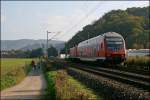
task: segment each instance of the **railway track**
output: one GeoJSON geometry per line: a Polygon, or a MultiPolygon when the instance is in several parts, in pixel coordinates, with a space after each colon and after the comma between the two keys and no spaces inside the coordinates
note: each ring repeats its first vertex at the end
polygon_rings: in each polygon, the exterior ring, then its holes
{"type": "Polygon", "coordinates": [[[63,62],[61,63],[65,63],[68,67],[68,65],[72,67],[77,68],[81,70],[85,70],[84,71],[92,73],[98,75],[108,78],[115,80],[119,82],[125,83],[134,86],[132,87],[136,87],[142,90],[150,91],[150,76],[146,75],[138,74],[130,72],[118,70],[109,68],[99,67],[94,66],[94,67],[90,65],[78,63],[68,62],[70,61],[59,60],[59,61],[57,60],[58,63],[63,62]]]}
{"type": "Polygon", "coordinates": [[[149,84],[150,80],[150,76],[142,75],[129,72],[128,72],[117,70],[112,69],[108,68],[96,67],[89,66],[85,65],[87,66],[82,65],[78,64],[80,65],[77,65],[79,67],[76,67],[76,65],[74,67],[79,69],[82,70],[98,75],[102,75],[101,76],[109,78],[120,82],[128,84],[143,90],[143,89],[146,90],[150,91],[150,82],[149,84]]]}
{"type": "Polygon", "coordinates": [[[114,69],[98,67],[95,67],[90,65],[78,63],[76,63],[64,60],[58,59],[51,61],[52,64],[56,64],[62,68],[62,66],[66,69],[67,69],[68,74],[72,76],[82,82],[90,88],[91,88],[96,91],[94,92],[100,93],[104,93],[105,96],[109,98],[107,99],[120,100],[150,100],[150,94],[149,90],[150,86],[149,83],[150,77],[145,75],[137,74],[129,72],[122,71],[114,69]]]}

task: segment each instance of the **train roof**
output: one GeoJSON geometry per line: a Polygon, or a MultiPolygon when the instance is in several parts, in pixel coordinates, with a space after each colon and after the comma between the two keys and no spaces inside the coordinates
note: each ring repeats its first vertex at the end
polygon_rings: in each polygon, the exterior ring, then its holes
{"type": "Polygon", "coordinates": [[[108,37],[122,37],[119,33],[113,32],[106,32],[108,33],[104,33],[103,36],[108,37]]]}
{"type": "Polygon", "coordinates": [[[100,37],[104,37],[101,35],[94,37],[87,40],[83,41],[78,44],[78,46],[81,46],[86,44],[90,41],[98,39],[100,37]]]}
{"type": "Polygon", "coordinates": [[[89,41],[91,41],[101,37],[122,37],[119,33],[113,32],[108,32],[106,33],[105,33],[101,35],[99,35],[95,37],[89,39],[81,42],[78,44],[78,46],[82,44],[85,44],[89,41]]]}

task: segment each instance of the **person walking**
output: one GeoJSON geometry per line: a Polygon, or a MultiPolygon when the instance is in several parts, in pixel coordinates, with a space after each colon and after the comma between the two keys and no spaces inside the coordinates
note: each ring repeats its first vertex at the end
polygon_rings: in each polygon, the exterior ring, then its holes
{"type": "Polygon", "coordinates": [[[31,65],[34,70],[36,69],[35,61],[33,60],[32,59],[31,65]]]}

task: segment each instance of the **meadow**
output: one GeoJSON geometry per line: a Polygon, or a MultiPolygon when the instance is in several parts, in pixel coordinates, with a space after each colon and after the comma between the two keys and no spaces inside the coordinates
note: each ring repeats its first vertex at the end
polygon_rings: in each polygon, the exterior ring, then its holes
{"type": "Polygon", "coordinates": [[[32,59],[16,58],[2,58],[1,61],[1,80],[0,78],[1,84],[1,90],[5,89],[6,88],[10,87],[18,83],[24,79],[24,78],[27,74],[31,68],[30,64],[32,59]]]}

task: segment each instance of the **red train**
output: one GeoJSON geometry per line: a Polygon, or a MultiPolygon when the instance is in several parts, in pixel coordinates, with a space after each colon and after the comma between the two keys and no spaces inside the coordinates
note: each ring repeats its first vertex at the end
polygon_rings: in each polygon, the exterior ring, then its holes
{"type": "Polygon", "coordinates": [[[126,58],[126,50],[124,38],[119,34],[115,32],[108,32],[106,33],[105,33],[96,37],[80,42],[77,46],[70,48],[70,58],[73,59],[77,59],[89,61],[98,61],[109,62],[109,61],[113,63],[119,63],[123,62],[126,58]]]}

